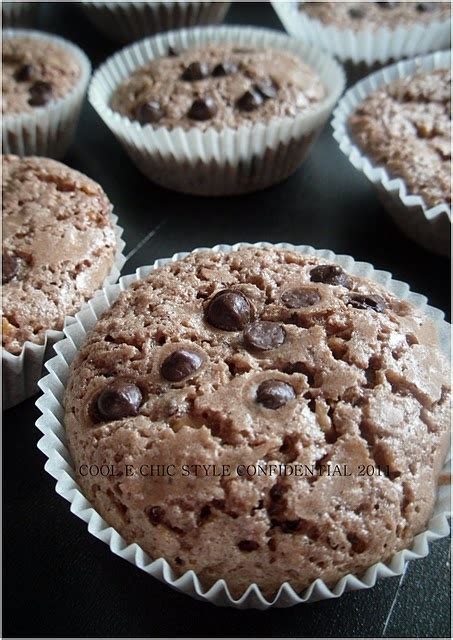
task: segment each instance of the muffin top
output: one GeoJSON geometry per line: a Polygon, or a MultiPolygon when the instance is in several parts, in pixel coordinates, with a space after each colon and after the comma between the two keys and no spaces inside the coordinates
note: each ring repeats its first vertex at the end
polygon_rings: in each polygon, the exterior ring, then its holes
{"type": "Polygon", "coordinates": [[[7,115],[23,113],[33,113],[36,108],[42,107],[67,95],[77,82],[81,74],[80,66],[74,56],[58,44],[34,37],[26,36],[16,36],[3,39],[2,65],[2,115],[7,115]]]}
{"type": "Polygon", "coordinates": [[[72,455],[82,488],[102,516],[130,542],[136,541],[152,558],[165,557],[178,574],[193,568],[206,587],[223,577],[235,597],[254,581],[271,597],[286,579],[299,591],[321,576],[330,585],[346,573],[359,571],[405,547],[426,524],[434,502],[437,476],[446,450],[449,419],[449,379],[447,363],[438,351],[436,331],[427,319],[375,283],[346,273],[340,266],[287,250],[245,248],[231,253],[199,252],[156,270],[124,291],[91,331],[71,367],[65,398],[65,424],[72,455]],[[103,477],[87,474],[90,465],[112,465],[112,473],[103,477]],[[282,473],[279,465],[305,465],[316,473],[282,473]],[[347,473],[326,474],[327,466],[346,468],[347,473]]]}
{"type": "Polygon", "coordinates": [[[19,353],[25,340],[42,343],[46,329],[62,329],[65,316],[73,314],[99,288],[110,271],[115,257],[115,234],[110,220],[111,204],[100,186],[82,174],[58,162],[44,158],[2,155],[2,223],[3,233],[2,256],[2,311],[3,347],[12,353],[19,353]]]}
{"type": "Polygon", "coordinates": [[[340,28],[358,29],[383,27],[392,28],[402,25],[410,26],[420,23],[424,24],[435,21],[442,21],[450,19],[450,2],[424,2],[420,3],[412,2],[301,2],[298,8],[309,16],[322,22],[340,28]]]}
{"type": "Polygon", "coordinates": [[[424,72],[398,80],[386,86],[381,87],[371,94],[359,105],[349,120],[350,131],[358,146],[378,165],[384,165],[392,176],[402,178],[407,184],[409,193],[422,196],[429,207],[444,203],[451,204],[451,72],[448,68],[432,72],[424,72]]]}
{"type": "Polygon", "coordinates": [[[170,49],[168,56],[154,60],[136,71],[118,86],[111,99],[111,108],[132,120],[138,121],[143,125],[164,126],[170,129],[181,127],[185,129],[196,127],[204,130],[211,127],[218,129],[270,121],[274,117],[294,116],[307,112],[325,97],[326,93],[318,74],[294,55],[279,50],[250,48],[226,45],[212,45],[201,48],[189,49],[177,52],[170,49]]]}

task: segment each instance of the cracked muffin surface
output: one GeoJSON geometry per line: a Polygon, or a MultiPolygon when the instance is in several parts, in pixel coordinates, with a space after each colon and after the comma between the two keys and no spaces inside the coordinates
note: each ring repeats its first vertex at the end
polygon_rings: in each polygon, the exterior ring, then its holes
{"type": "Polygon", "coordinates": [[[277,117],[292,117],[310,111],[326,97],[326,91],[317,72],[311,68],[295,55],[280,50],[227,45],[212,45],[175,52],[171,50],[167,56],[153,60],[143,67],[136,70],[118,86],[111,99],[111,108],[132,120],[139,122],[143,125],[164,126],[170,129],[181,127],[185,129],[195,127],[205,130],[212,127],[218,130],[226,127],[235,128],[260,122],[266,123],[277,117]]]}
{"type": "Polygon", "coordinates": [[[110,216],[112,207],[105,193],[99,185],[84,175],[56,161],[45,158],[4,155],[2,161],[2,325],[3,347],[13,354],[19,354],[25,341],[42,343],[46,329],[62,329],[65,316],[74,314],[103,283],[113,266],[116,250],[116,238],[110,216]]]}
{"type": "Polygon", "coordinates": [[[340,266],[288,250],[243,248],[229,253],[202,251],[157,269],[123,293],[92,329],[72,365],[65,397],[65,426],[80,485],[96,509],[129,543],[136,542],[153,558],[165,557],[178,575],[192,568],[206,587],[223,578],[236,598],[254,581],[271,598],[286,580],[299,592],[320,577],[330,586],[348,572],[356,573],[408,546],[416,534],[425,528],[435,501],[437,480],[447,448],[449,417],[449,374],[447,362],[438,351],[436,329],[425,317],[375,283],[346,273],[340,266]],[[314,475],[253,472],[273,467],[289,469],[298,465],[318,470],[314,475]],[[86,471],[105,465],[115,471],[104,476],[86,471]],[[217,471],[229,469],[231,473],[202,473],[215,464],[217,471]],[[347,467],[347,473],[327,474],[336,467],[347,467]],[[159,466],[176,472],[159,475],[159,466]]]}
{"type": "Polygon", "coordinates": [[[376,29],[384,27],[394,29],[401,26],[408,27],[419,24],[424,25],[437,21],[445,21],[450,19],[451,12],[450,3],[446,2],[300,2],[299,9],[310,17],[321,21],[322,23],[340,28],[359,29],[376,29]]]}
{"type": "Polygon", "coordinates": [[[372,93],[359,105],[349,120],[349,127],[352,135],[359,147],[378,165],[385,165],[392,177],[400,177],[407,183],[408,193],[421,196],[430,208],[443,203],[451,204],[451,72],[448,68],[431,72],[422,72],[399,80],[381,87],[372,93]]]}

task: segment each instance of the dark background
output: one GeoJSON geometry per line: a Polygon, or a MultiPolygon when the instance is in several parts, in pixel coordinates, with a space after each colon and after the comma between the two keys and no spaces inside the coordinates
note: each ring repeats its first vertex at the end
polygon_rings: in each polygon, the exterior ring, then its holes
{"type": "MultiPolygon", "coordinates": [[[[450,637],[449,540],[433,543],[428,558],[409,563],[405,576],[381,580],[374,589],[347,594],[336,600],[262,612],[221,609],[177,593],[111,553],[107,546],[89,534],[85,524],[70,513],[68,504],[54,492],[54,481],[43,469],[45,458],[35,446],[41,435],[33,424],[39,414],[32,399],[4,413],[3,430],[3,541],[4,581],[3,636],[28,636],[275,637],[390,636],[450,637]]],[[[138,172],[92,108],[85,104],[74,145],[64,161],[98,181],[109,195],[124,231],[128,259],[123,274],[179,251],[222,243],[262,240],[310,245],[352,255],[393,273],[395,278],[408,282],[413,290],[427,295],[431,304],[448,312],[450,304],[450,263],[416,246],[393,225],[366,179],[356,172],[336,146],[329,124],[301,169],[284,183],[259,193],[235,198],[203,199],[169,192],[153,185],[138,172]]],[[[87,52],[95,68],[118,47],[98,34],[75,3],[45,3],[38,26],[73,40],[87,52]]],[[[282,28],[269,3],[237,3],[230,9],[225,22],[282,28]]]]}

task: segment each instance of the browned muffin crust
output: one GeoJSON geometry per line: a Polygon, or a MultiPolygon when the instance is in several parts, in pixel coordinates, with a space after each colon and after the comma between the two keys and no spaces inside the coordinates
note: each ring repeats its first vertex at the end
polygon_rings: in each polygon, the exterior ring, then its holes
{"type": "Polygon", "coordinates": [[[424,72],[394,82],[375,91],[360,104],[349,120],[350,133],[364,153],[370,156],[374,164],[384,166],[393,177],[400,177],[407,183],[408,193],[421,196],[429,207],[444,203],[451,204],[451,71],[447,69],[431,72],[424,72]]]}
{"type": "Polygon", "coordinates": [[[416,24],[425,24],[437,21],[445,21],[450,19],[451,11],[449,2],[304,2],[299,5],[299,10],[304,12],[310,17],[318,20],[325,24],[344,29],[377,29],[383,27],[394,29],[399,26],[412,26],[416,24]]]}
{"type": "Polygon", "coordinates": [[[116,245],[114,230],[109,216],[112,207],[101,187],[86,176],[58,162],[45,158],[2,155],[2,226],[3,230],[2,313],[3,347],[12,353],[19,353],[26,340],[42,344],[47,329],[61,330],[65,316],[73,314],[102,284],[114,264],[116,245]]]}
{"type": "Polygon", "coordinates": [[[35,109],[46,105],[67,95],[75,85],[80,77],[81,70],[77,60],[67,51],[57,44],[24,35],[3,39],[2,60],[2,115],[25,113],[33,113],[35,109]]]}
{"type": "Polygon", "coordinates": [[[206,587],[223,577],[236,598],[254,581],[271,597],[285,580],[299,591],[319,577],[331,585],[347,572],[359,572],[405,547],[425,527],[435,501],[437,477],[447,448],[449,417],[449,367],[438,351],[436,333],[430,322],[373,282],[346,274],[341,268],[292,251],[248,248],[230,253],[200,252],[158,269],[123,292],[90,333],[72,365],[65,398],[65,422],[70,448],[81,487],[96,509],[129,543],[136,542],[153,558],[165,557],[178,575],[193,568],[206,587]],[[240,465],[286,464],[347,466],[352,475],[238,475],[234,470],[240,465]],[[182,465],[214,465],[230,465],[231,475],[184,475],[182,465]],[[139,474],[155,465],[175,465],[175,477],[139,474]],[[90,465],[113,465],[114,473],[104,477],[85,474],[90,465]],[[372,475],[359,475],[359,464],[374,471],[372,475]],[[126,464],[135,474],[126,475],[126,464]]]}
{"type": "Polygon", "coordinates": [[[138,120],[142,125],[164,126],[170,129],[181,127],[185,129],[196,127],[204,130],[211,127],[218,129],[262,122],[266,123],[276,117],[294,116],[309,111],[326,96],[325,91],[318,74],[294,55],[279,50],[246,48],[224,45],[212,46],[201,48],[189,49],[151,61],[148,65],[137,70],[117,88],[112,97],[111,108],[132,120],[138,120]]]}

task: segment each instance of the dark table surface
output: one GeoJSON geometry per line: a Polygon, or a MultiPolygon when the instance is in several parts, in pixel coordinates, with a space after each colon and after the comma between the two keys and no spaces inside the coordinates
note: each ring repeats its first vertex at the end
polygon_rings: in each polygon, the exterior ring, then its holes
{"type": "MultiPolygon", "coordinates": [[[[194,600],[163,585],[111,553],[107,546],[89,534],[85,524],[70,513],[68,504],[54,492],[54,481],[43,469],[45,459],[35,446],[41,434],[33,425],[39,413],[31,399],[3,414],[3,539],[4,583],[3,636],[42,636],[261,637],[364,637],[446,637],[450,636],[449,543],[447,539],[432,544],[428,558],[409,563],[404,577],[386,579],[370,590],[346,594],[339,599],[267,612],[222,609],[194,600]]],[[[369,183],[353,169],[338,149],[328,125],[302,168],[284,183],[262,192],[233,199],[203,199],[173,193],[154,186],[138,172],[92,108],[85,104],[75,142],[64,162],[88,174],[102,185],[113,202],[123,228],[128,259],[122,273],[128,273],[159,258],[196,247],[241,241],[286,241],[346,253],[393,273],[394,277],[409,283],[412,289],[428,296],[430,303],[448,313],[450,302],[449,262],[426,252],[404,237],[383,210],[369,183]]],[[[40,28],[71,38],[86,51],[95,67],[117,48],[100,36],[84,17],[76,3],[45,3],[40,19],[40,28]]],[[[268,3],[236,3],[227,16],[226,22],[282,28],[268,3]]]]}

